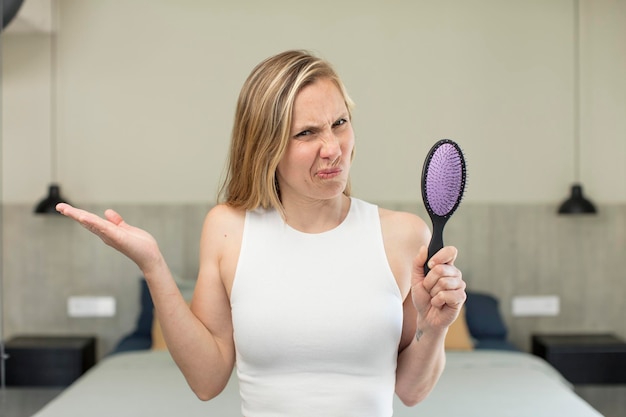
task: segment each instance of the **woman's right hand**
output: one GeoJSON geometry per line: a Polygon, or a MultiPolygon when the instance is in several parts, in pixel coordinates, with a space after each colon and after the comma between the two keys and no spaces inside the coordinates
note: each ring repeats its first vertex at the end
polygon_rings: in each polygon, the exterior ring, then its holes
{"type": "Polygon", "coordinates": [[[119,214],[113,210],[109,209],[104,212],[105,219],[90,212],[73,207],[65,203],[61,203],[56,206],[57,211],[66,216],[76,221],[88,230],[101,238],[103,242],[125,255],[137,264],[138,266],[145,274],[153,268],[159,266],[163,261],[158,245],[154,237],[147,232],[131,225],[127,224],[119,214]]]}

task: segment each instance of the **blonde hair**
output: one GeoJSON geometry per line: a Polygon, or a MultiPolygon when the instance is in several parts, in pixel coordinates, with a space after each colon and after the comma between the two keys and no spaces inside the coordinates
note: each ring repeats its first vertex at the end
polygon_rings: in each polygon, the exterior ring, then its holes
{"type": "MultiPolygon", "coordinates": [[[[274,208],[284,215],[284,211],[280,198],[280,193],[276,179],[276,170],[288,144],[292,120],[293,105],[297,94],[303,88],[322,78],[331,80],[337,85],[344,99],[350,118],[353,103],[338,75],[329,63],[304,50],[291,50],[269,57],[256,66],[248,77],[243,86],[238,99],[233,126],[226,176],[219,193],[219,200],[233,207],[251,210],[258,208],[274,208]]],[[[349,180],[343,194],[350,195],[350,185],[349,180]]]]}

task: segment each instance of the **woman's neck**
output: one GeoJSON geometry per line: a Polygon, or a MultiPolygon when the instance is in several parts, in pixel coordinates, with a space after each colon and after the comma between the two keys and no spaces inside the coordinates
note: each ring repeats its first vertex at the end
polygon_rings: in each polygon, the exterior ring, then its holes
{"type": "Polygon", "coordinates": [[[327,200],[289,200],[282,203],[285,209],[286,219],[286,223],[291,227],[299,231],[306,233],[322,233],[335,228],[344,221],[349,211],[351,202],[350,198],[342,194],[335,198],[327,200]]]}

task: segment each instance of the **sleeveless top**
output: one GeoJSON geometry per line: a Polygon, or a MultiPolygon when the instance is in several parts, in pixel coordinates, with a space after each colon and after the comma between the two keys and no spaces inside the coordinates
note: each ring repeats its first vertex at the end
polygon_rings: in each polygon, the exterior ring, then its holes
{"type": "Polygon", "coordinates": [[[276,210],[255,210],[246,213],[241,249],[231,295],[231,303],[237,366],[243,415],[247,417],[287,417],[326,416],[391,417],[398,349],[403,321],[402,297],[389,265],[384,248],[379,215],[377,206],[352,198],[348,215],[339,226],[329,231],[317,234],[299,232],[286,224],[276,210]]]}

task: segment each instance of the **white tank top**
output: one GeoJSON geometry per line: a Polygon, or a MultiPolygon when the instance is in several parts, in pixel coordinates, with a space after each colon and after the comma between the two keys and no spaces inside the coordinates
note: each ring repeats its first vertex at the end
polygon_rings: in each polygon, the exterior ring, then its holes
{"type": "Polygon", "coordinates": [[[402,298],[385,254],[377,206],[353,198],[347,218],[335,229],[319,234],[302,233],[287,225],[276,210],[256,210],[246,214],[241,250],[231,296],[232,318],[243,415],[247,417],[350,417],[390,417],[392,410],[398,349],[402,326],[402,298]]]}

